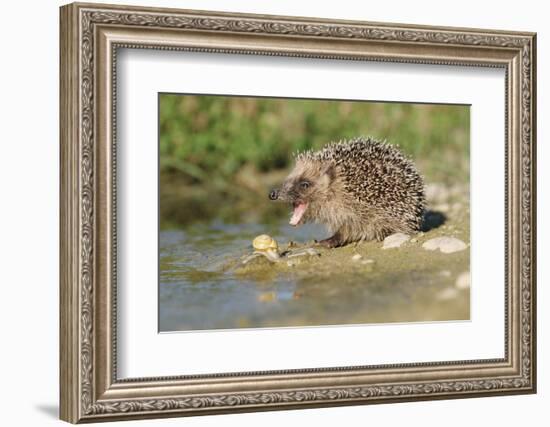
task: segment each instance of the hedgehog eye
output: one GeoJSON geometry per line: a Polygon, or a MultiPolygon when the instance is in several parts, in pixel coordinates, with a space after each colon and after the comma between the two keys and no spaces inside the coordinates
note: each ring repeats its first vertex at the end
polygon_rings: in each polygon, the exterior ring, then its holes
{"type": "Polygon", "coordinates": [[[309,188],[311,184],[311,183],[307,181],[304,181],[300,183],[300,188],[303,190],[305,190],[309,188]]]}

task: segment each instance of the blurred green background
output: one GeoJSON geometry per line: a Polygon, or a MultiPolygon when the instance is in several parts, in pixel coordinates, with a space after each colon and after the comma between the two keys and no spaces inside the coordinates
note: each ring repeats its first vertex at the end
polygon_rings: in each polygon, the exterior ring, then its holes
{"type": "Polygon", "coordinates": [[[450,184],[469,181],[469,158],[470,110],[468,106],[352,101],[336,101],[171,94],[159,94],[160,142],[160,222],[163,229],[178,228],[194,222],[203,222],[215,219],[226,222],[256,222],[265,223],[288,219],[288,207],[270,202],[267,196],[268,190],[281,182],[292,167],[292,152],[320,148],[328,142],[360,136],[370,136],[396,144],[413,159],[426,181],[450,184]]]}

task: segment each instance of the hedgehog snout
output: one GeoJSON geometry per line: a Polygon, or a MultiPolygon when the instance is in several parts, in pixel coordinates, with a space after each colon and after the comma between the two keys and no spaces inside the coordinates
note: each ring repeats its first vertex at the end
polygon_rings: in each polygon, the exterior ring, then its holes
{"type": "Polygon", "coordinates": [[[272,189],[269,194],[269,199],[272,200],[277,200],[279,197],[279,190],[275,189],[272,189]]]}

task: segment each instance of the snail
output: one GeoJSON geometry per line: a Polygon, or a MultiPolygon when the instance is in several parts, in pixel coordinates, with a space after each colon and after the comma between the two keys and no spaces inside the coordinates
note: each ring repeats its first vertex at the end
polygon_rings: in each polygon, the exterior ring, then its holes
{"type": "Polygon", "coordinates": [[[275,263],[284,258],[289,258],[307,255],[314,256],[319,256],[320,254],[312,248],[308,248],[301,250],[293,251],[289,249],[280,254],[277,240],[266,234],[262,234],[253,239],[252,245],[254,249],[254,252],[246,257],[242,262],[245,264],[254,259],[262,256],[271,262],[275,263]]]}
{"type": "Polygon", "coordinates": [[[255,249],[254,254],[262,255],[272,262],[276,262],[280,259],[280,255],[278,249],[278,245],[277,241],[267,234],[263,234],[258,236],[253,240],[252,244],[254,249],[255,249]]]}

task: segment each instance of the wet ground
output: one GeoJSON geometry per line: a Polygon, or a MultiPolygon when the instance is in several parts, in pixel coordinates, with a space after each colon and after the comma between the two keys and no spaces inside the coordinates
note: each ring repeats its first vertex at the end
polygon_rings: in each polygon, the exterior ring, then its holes
{"type": "Polygon", "coordinates": [[[469,270],[469,248],[453,253],[426,250],[421,245],[428,240],[440,236],[455,237],[469,244],[469,212],[467,188],[449,188],[433,185],[427,189],[431,212],[425,230],[398,248],[382,249],[382,242],[368,242],[335,249],[318,249],[319,256],[294,258],[276,263],[260,258],[243,266],[242,259],[252,252],[251,242],[256,235],[267,233],[274,237],[284,250],[290,241],[299,243],[297,248],[311,246],[312,240],[327,237],[323,227],[308,225],[296,228],[288,226],[284,217],[279,225],[245,224],[230,224],[216,221],[206,224],[194,224],[182,229],[160,231],[160,250],[159,329],[164,332],[171,331],[267,327],[466,320],[470,317],[470,287],[464,280],[469,270]]]}

